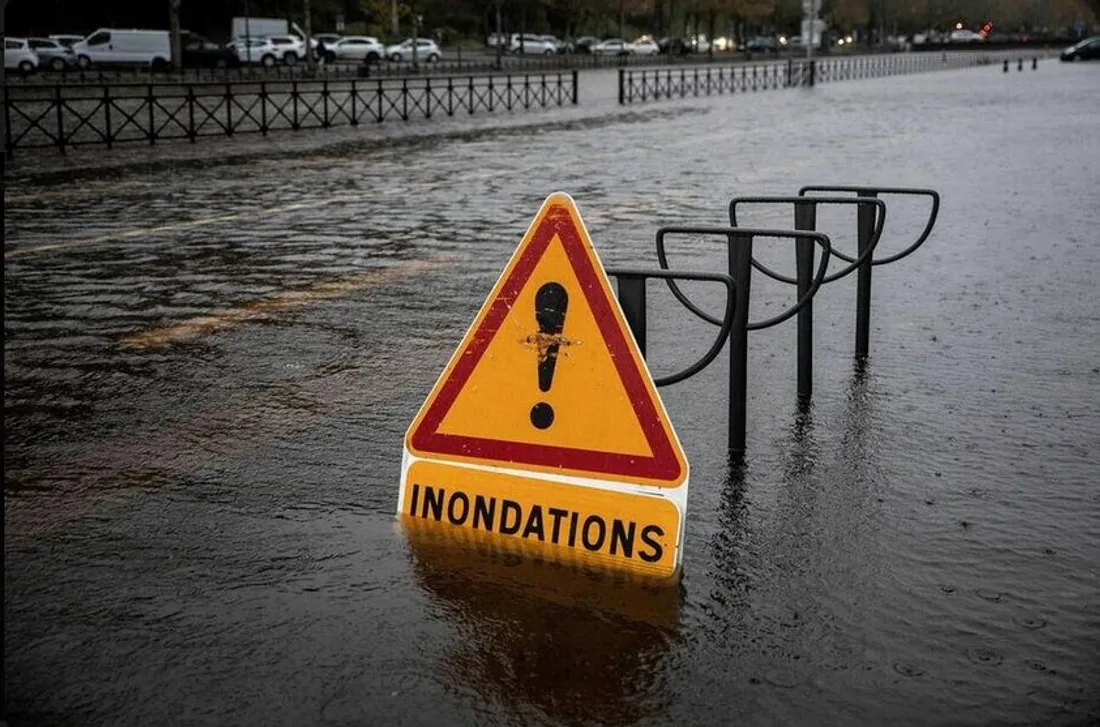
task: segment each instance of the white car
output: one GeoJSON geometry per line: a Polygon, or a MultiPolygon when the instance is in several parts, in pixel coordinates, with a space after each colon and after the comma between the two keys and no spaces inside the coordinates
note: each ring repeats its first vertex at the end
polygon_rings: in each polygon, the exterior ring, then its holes
{"type": "Polygon", "coordinates": [[[376,38],[367,36],[348,36],[331,45],[325,44],[325,60],[330,63],[339,60],[351,60],[363,62],[374,62],[383,58],[386,54],[386,48],[376,38]]]}
{"type": "Polygon", "coordinates": [[[293,35],[286,35],[284,36],[270,36],[266,39],[276,47],[277,51],[276,56],[280,59],[287,65],[293,65],[300,61],[305,60],[307,55],[306,46],[302,39],[293,35]]]}
{"type": "Polygon", "coordinates": [[[654,55],[660,53],[660,47],[654,40],[639,40],[629,44],[629,51],[638,55],[654,55]]]}
{"type": "Polygon", "coordinates": [[[986,39],[980,34],[972,30],[958,29],[951,32],[949,39],[951,43],[966,42],[982,42],[986,39]]]}
{"type": "Polygon", "coordinates": [[[631,45],[620,39],[610,39],[591,46],[590,51],[593,55],[629,55],[631,52],[631,45]]]}
{"type": "Polygon", "coordinates": [[[30,47],[27,39],[7,37],[5,41],[4,66],[6,70],[17,70],[22,73],[27,74],[34,72],[40,63],[37,55],[30,47]]]}
{"type": "MultiPolygon", "coordinates": [[[[442,52],[437,44],[430,39],[418,38],[416,42],[416,52],[418,61],[436,62],[442,59],[442,52]]],[[[413,60],[413,39],[407,39],[401,43],[385,48],[385,57],[389,60],[397,62],[413,60]]]]}
{"type": "Polygon", "coordinates": [[[269,68],[275,66],[279,61],[283,50],[266,38],[253,38],[248,40],[240,39],[231,42],[227,47],[234,51],[242,65],[253,64],[260,64],[269,68]]]}
{"type": "Polygon", "coordinates": [[[539,55],[556,54],[558,47],[556,43],[544,36],[540,36],[528,34],[520,35],[517,34],[512,36],[508,49],[509,53],[530,55],[531,54],[539,55]]]}

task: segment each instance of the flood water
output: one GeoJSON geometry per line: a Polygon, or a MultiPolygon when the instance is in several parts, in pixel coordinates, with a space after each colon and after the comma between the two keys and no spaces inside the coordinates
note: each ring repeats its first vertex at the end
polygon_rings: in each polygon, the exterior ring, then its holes
{"type": "MultiPolygon", "coordinates": [[[[1084,724],[1100,718],[1100,301],[1100,133],[1100,67],[1043,61],[1037,70],[1003,74],[998,66],[618,109],[611,100],[528,116],[333,132],[195,145],[181,161],[95,172],[95,155],[37,166],[84,165],[80,174],[36,178],[33,160],[9,170],[5,191],[4,719],[11,725],[282,724],[1084,724]],[[545,196],[559,190],[573,194],[605,265],[656,266],[652,234],[661,223],[723,224],[733,195],[792,194],[805,183],[923,186],[939,190],[944,202],[933,238],[911,258],[875,270],[870,362],[862,375],[853,369],[854,279],[831,283],[815,300],[815,397],[809,414],[796,408],[793,322],[751,336],[748,453],[743,467],[726,459],[726,359],[661,393],[691,464],[683,575],[677,590],[644,590],[406,536],[394,523],[403,433],[545,196]]],[[[706,350],[714,331],[651,285],[649,363],[656,376],[680,369],[706,350]]],[[[882,251],[901,249],[924,223],[922,203],[890,198],[882,251]]],[[[671,249],[676,268],[721,271],[727,254],[717,241],[686,236],[671,249]]],[[[754,278],[753,319],[789,306],[791,290],[754,278]]],[[[855,213],[837,208],[820,221],[842,251],[854,248],[855,213]]],[[[789,244],[760,243],[760,259],[791,272],[789,244]]],[[[97,152],[107,164],[171,154],[160,148],[97,152]]],[[[790,227],[789,209],[758,208],[746,222],[790,227]]],[[[717,312],[720,291],[694,285],[690,293],[717,312]]]]}

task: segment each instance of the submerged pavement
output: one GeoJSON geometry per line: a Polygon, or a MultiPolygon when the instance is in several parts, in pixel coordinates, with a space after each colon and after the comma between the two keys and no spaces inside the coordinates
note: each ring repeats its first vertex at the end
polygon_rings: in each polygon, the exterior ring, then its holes
{"type": "MultiPolygon", "coordinates": [[[[218,143],[151,166],[102,171],[85,157],[76,179],[13,168],[5,187],[5,718],[9,724],[360,723],[842,724],[902,720],[909,724],[1076,723],[1098,718],[1100,521],[1096,278],[1100,141],[1094,130],[1100,77],[1091,66],[1043,62],[1035,72],[981,68],[659,104],[637,109],[581,107],[504,120],[494,117],[355,136],[354,129],[290,135],[237,155],[218,143]],[[682,585],[657,594],[586,582],[505,559],[476,560],[451,547],[412,546],[394,525],[402,435],[546,194],[559,189],[574,195],[605,265],[656,265],[652,234],[661,223],[723,224],[732,195],[795,193],[803,183],[862,183],[935,187],[944,201],[934,237],[912,258],[876,270],[869,370],[853,373],[854,280],[833,283],[816,299],[815,401],[808,416],[797,413],[792,323],[751,338],[748,462],[736,469],[726,463],[726,360],[661,393],[692,464],[682,585]]],[[[649,364],[657,376],[678,369],[706,350],[713,332],[652,285],[649,364]]],[[[676,268],[722,270],[726,253],[714,241],[685,239],[671,253],[676,268]]],[[[921,225],[925,208],[890,200],[884,250],[900,249],[921,225]]],[[[789,306],[792,291],[755,278],[753,308],[761,317],[789,306]]],[[[854,213],[832,210],[820,222],[841,249],[854,248],[854,213]]],[[[790,246],[769,243],[760,257],[790,273],[790,246]]],[[[745,222],[787,227],[790,212],[762,209],[745,222]]],[[[719,291],[690,287],[716,311],[719,291]]]]}

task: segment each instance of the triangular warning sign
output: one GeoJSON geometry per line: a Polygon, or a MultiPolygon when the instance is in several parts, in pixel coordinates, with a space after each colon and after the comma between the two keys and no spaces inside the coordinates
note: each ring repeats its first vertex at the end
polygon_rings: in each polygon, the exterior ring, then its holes
{"type": "Polygon", "coordinates": [[[631,334],[572,198],[560,192],[547,198],[463,340],[406,434],[406,448],[415,457],[471,463],[633,484],[679,487],[687,480],[687,462],[644,361],[631,334]]]}

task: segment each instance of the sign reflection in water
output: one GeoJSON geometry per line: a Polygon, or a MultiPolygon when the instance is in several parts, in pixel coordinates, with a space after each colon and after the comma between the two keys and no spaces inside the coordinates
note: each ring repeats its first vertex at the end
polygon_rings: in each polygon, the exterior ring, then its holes
{"type": "Polygon", "coordinates": [[[683,588],[672,579],[657,580],[560,560],[553,550],[484,533],[455,528],[405,516],[400,523],[407,538],[416,580],[440,604],[457,635],[439,666],[439,681],[473,693],[486,702],[505,705],[523,715],[535,711],[565,723],[629,724],[661,714],[673,695],[662,682],[680,639],[678,620],[683,588]]]}

